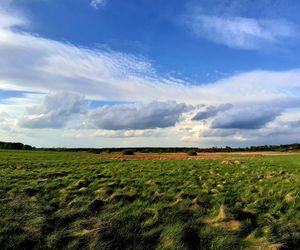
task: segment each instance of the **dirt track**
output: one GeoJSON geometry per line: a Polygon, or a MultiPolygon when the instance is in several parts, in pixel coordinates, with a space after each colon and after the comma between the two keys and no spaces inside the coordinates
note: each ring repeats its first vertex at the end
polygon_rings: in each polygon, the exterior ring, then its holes
{"type": "Polygon", "coordinates": [[[274,152],[235,152],[231,153],[200,153],[196,156],[190,156],[185,153],[161,153],[163,154],[155,153],[144,153],[132,155],[123,155],[119,153],[104,154],[94,155],[100,158],[117,159],[124,159],[157,160],[180,160],[215,159],[220,159],[238,157],[236,158],[243,157],[251,157],[274,156],[282,156],[293,155],[297,153],[274,152]]]}

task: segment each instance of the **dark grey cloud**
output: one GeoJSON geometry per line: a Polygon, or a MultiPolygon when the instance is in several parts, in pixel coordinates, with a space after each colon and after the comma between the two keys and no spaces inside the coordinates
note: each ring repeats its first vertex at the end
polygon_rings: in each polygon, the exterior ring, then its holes
{"type": "Polygon", "coordinates": [[[282,113],[282,109],[278,108],[274,108],[265,106],[254,106],[250,107],[241,108],[242,107],[230,109],[231,110],[226,111],[219,115],[217,117],[212,123],[212,128],[229,129],[258,129],[264,127],[268,123],[272,121],[282,113]]]}
{"type": "Polygon", "coordinates": [[[46,96],[42,105],[34,107],[28,110],[28,113],[22,117],[19,121],[19,126],[25,128],[63,128],[72,116],[79,114],[83,112],[84,108],[85,101],[83,96],[76,94],[64,92],[62,93],[58,93],[51,95],[46,96]]]}
{"type": "Polygon", "coordinates": [[[153,102],[146,104],[140,104],[142,103],[132,104],[111,106],[107,106],[101,107],[94,111],[90,113],[89,118],[89,124],[96,128],[110,130],[130,130],[145,129],[164,128],[174,126],[179,120],[182,114],[190,109],[191,107],[181,103],[179,104],[175,102],[153,102]]]}
{"type": "Polygon", "coordinates": [[[221,104],[223,105],[215,106],[208,106],[205,111],[201,111],[196,114],[192,119],[194,121],[198,121],[207,119],[215,116],[220,112],[226,111],[232,107],[232,104],[221,104]]]}

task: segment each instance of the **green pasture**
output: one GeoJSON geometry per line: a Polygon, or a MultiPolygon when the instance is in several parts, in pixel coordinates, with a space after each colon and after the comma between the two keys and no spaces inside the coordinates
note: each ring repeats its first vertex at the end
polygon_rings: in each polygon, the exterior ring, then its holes
{"type": "Polygon", "coordinates": [[[162,161],[140,160],[110,160],[86,153],[45,152],[37,151],[4,151],[0,152],[0,249],[221,249],[300,249],[300,155],[294,154],[284,156],[260,157],[230,156],[238,164],[221,164],[223,159],[213,160],[176,160],[162,161]]]}

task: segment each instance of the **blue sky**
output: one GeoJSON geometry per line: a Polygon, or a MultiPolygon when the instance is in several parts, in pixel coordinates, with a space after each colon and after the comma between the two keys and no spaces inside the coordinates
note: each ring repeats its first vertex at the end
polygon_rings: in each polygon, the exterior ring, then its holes
{"type": "Polygon", "coordinates": [[[122,0],[3,0],[0,4],[0,140],[21,141],[39,146],[68,146],[72,147],[107,146],[239,146],[278,143],[294,143],[300,131],[299,113],[300,93],[300,30],[300,1],[292,0],[232,0],[172,1],[122,0]]]}

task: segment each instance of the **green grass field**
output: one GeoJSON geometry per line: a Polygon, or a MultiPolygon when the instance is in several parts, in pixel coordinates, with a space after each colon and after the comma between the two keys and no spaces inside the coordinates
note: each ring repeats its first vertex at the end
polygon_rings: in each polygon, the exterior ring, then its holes
{"type": "Polygon", "coordinates": [[[122,160],[102,159],[91,154],[84,153],[0,151],[0,249],[223,249],[300,249],[300,155],[261,157],[230,156],[234,159],[243,163],[230,165],[221,164],[222,160],[168,160],[164,161],[140,160],[122,160]]]}

